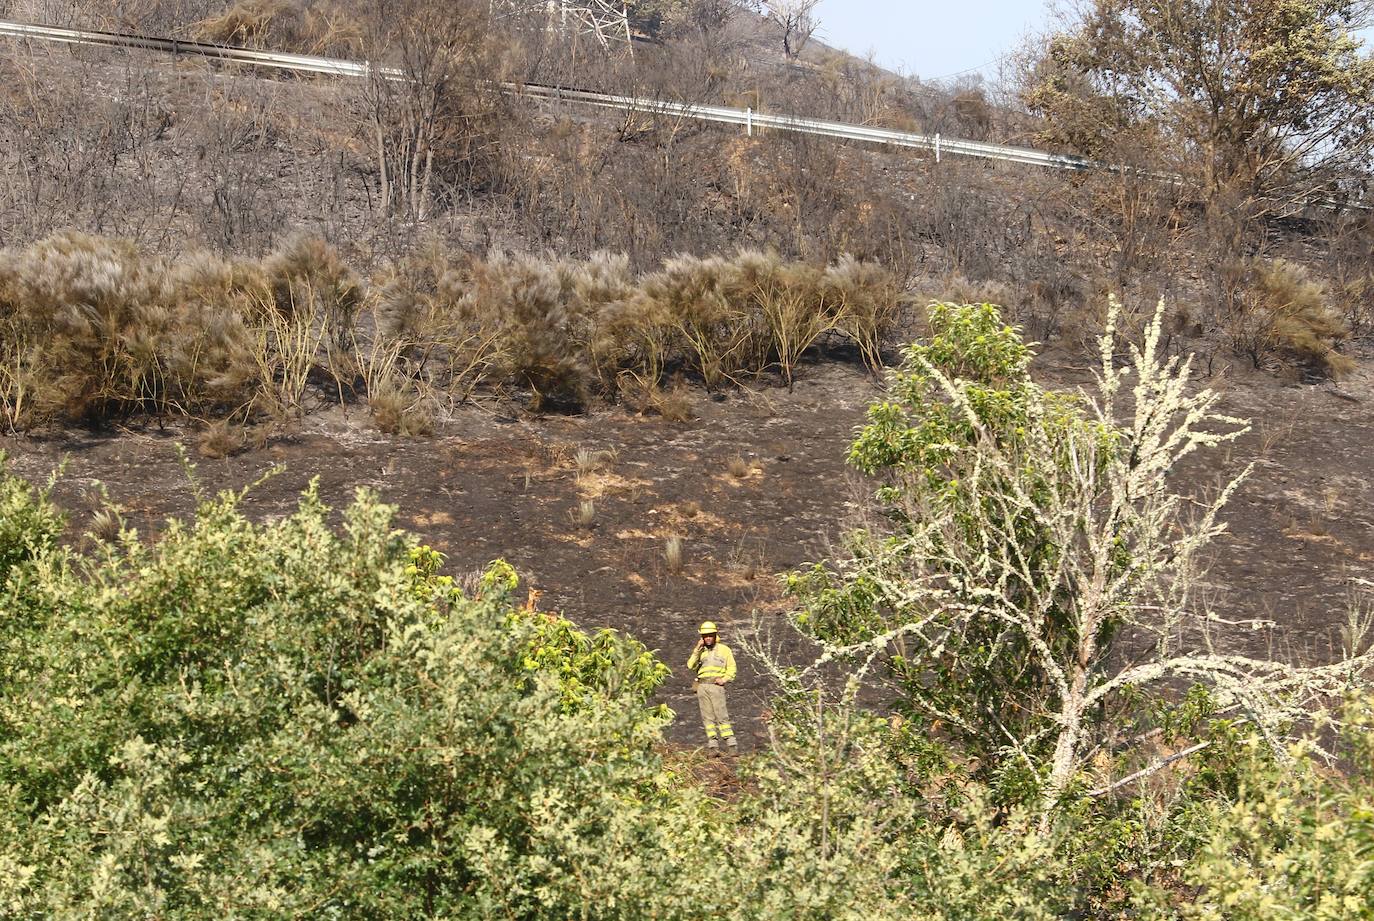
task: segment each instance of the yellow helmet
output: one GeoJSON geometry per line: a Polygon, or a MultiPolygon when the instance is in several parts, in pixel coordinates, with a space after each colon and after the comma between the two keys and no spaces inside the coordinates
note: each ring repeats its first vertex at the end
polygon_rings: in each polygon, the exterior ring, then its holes
{"type": "Polygon", "coordinates": [[[703,636],[718,633],[717,627],[715,623],[711,621],[704,621],[699,628],[699,634],[703,636]]]}

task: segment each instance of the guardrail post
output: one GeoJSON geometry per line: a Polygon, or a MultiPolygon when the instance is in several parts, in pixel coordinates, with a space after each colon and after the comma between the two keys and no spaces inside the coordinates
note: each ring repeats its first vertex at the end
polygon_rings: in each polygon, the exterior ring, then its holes
{"type": "Polygon", "coordinates": [[[746,112],[746,122],[747,136],[752,138],[753,130],[752,107],[747,107],[746,112]]]}
{"type": "Polygon", "coordinates": [[[940,162],[941,154],[941,135],[937,132],[935,136],[935,157],[937,164],[940,162]]]}

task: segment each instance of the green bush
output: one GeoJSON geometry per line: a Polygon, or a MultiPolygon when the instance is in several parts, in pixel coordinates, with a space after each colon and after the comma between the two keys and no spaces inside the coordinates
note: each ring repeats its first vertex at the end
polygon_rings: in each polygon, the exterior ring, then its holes
{"type": "Polygon", "coordinates": [[[1269,921],[1276,918],[1301,918],[1316,921],[1353,921],[1374,918],[1374,696],[1352,700],[1344,711],[1340,769],[1317,757],[1314,745],[1298,746],[1287,760],[1270,757],[1258,740],[1252,740],[1241,766],[1240,785],[1235,795],[1207,802],[1202,817],[1206,833],[1204,842],[1183,870],[1181,882],[1195,893],[1185,905],[1170,909],[1173,893],[1157,889],[1145,892],[1140,900],[1159,916],[1214,921],[1269,921]]]}
{"type": "Polygon", "coordinates": [[[998,917],[1048,919],[1064,917],[1078,898],[1053,837],[1038,835],[1027,812],[1001,813],[990,804],[987,787],[971,780],[951,748],[911,723],[882,717],[820,695],[804,694],[777,699],[771,723],[773,746],[749,774],[756,793],[740,802],[738,838],[731,852],[740,886],[745,918],[900,918],[961,921],[998,917]]]}
{"type": "Polygon", "coordinates": [[[1374,840],[1374,712],[1368,699],[1346,711],[1345,774],[1320,765],[1305,749],[1278,761],[1222,723],[1201,696],[1161,722],[1166,743],[1206,732],[1212,743],[1163,805],[1147,790],[1130,800],[1077,800],[1047,829],[1027,810],[1001,805],[966,752],[930,724],[877,715],[820,693],[785,693],[774,703],[768,750],[744,761],[727,797],[695,779],[690,756],[661,757],[667,710],[650,702],[668,669],[642,646],[607,629],[589,635],[564,618],[516,603],[517,575],[500,561],[464,590],[442,573],[442,556],[391,526],[392,510],[365,492],[336,519],[312,485],[292,516],[260,526],[243,518],[239,494],[222,494],[150,545],[128,530],[83,554],[57,544],[62,519],[42,491],[0,471],[0,794],[0,918],[290,917],[596,919],[918,919],[964,921],[992,917],[1366,918],[1374,840]]]}
{"type": "MultiPolygon", "coordinates": [[[[983,437],[991,438],[1011,453],[1045,449],[1030,439],[1042,434],[1064,443],[1071,432],[1097,437],[1088,422],[1073,410],[1073,398],[1042,389],[1030,377],[1031,350],[992,304],[935,304],[929,305],[929,338],[907,348],[902,368],[891,372],[887,397],[873,405],[850,450],[849,463],[876,479],[876,505],[892,526],[891,534],[851,534],[854,560],[840,566],[819,564],[788,577],[789,592],[803,605],[802,626],[808,633],[838,643],[862,643],[892,630],[912,613],[882,585],[929,566],[928,580],[948,579],[953,586],[950,602],[975,597],[982,574],[941,558],[931,561],[907,557],[903,537],[939,520],[949,519],[952,539],[975,549],[1015,540],[1031,574],[1048,571],[1056,549],[1049,527],[1036,519],[1033,499],[1053,486],[1025,463],[1025,481],[1014,484],[1028,493],[1027,503],[1004,535],[981,530],[979,514],[997,488],[1005,488],[1011,473],[982,466],[978,448],[983,437]],[[965,389],[971,414],[949,399],[937,374],[965,389]]],[[[1046,720],[1040,703],[1048,693],[1043,668],[1032,664],[1027,641],[990,617],[962,631],[952,629],[937,615],[930,620],[931,633],[941,637],[935,654],[894,655],[887,665],[900,686],[903,715],[940,724],[965,750],[982,758],[984,779],[994,778],[1007,795],[1024,801],[1036,789],[1037,777],[1024,771],[1025,759],[1006,747],[1024,738],[1044,746],[1046,720]]],[[[1066,643],[1070,630],[1064,611],[1056,605],[1038,613],[1058,643],[1066,643]]]]}
{"type": "MultiPolygon", "coordinates": [[[[7,917],[141,916],[207,918],[233,912],[270,917],[641,917],[641,881],[676,865],[677,808],[653,748],[665,715],[646,698],[666,672],[642,647],[607,631],[589,638],[565,621],[512,606],[510,570],[493,568],[477,598],[465,597],[436,572],[436,557],[390,526],[391,510],[364,493],[344,514],[341,533],[330,531],[328,510],[312,488],[293,516],[261,527],[245,521],[232,494],[205,504],[190,524],[173,524],[155,547],[130,536],[88,558],[41,544],[52,528],[42,516],[21,527],[35,577],[12,584],[6,603],[15,651],[0,691],[0,908],[7,917]]],[[[672,871],[659,898],[667,905],[684,872],[672,871]]]]}
{"type": "MultiPolygon", "coordinates": [[[[337,528],[312,486],[293,516],[261,526],[244,519],[235,493],[204,503],[190,523],[173,523],[155,546],[128,532],[84,555],[54,545],[54,515],[7,516],[25,549],[22,578],[8,580],[0,716],[0,911],[3,917],[269,917],[693,919],[910,918],[972,918],[980,904],[1047,918],[1052,852],[1018,820],[995,827],[985,811],[956,821],[930,807],[939,797],[891,799],[903,783],[899,759],[876,757],[887,747],[916,741],[872,716],[832,711],[818,736],[805,708],[781,709],[774,752],[759,758],[732,800],[718,797],[659,756],[667,710],[649,702],[668,669],[642,646],[609,630],[588,635],[563,618],[513,603],[516,574],[500,562],[465,592],[440,573],[442,557],[390,526],[391,510],[363,492],[337,528]]],[[[2,483],[8,509],[41,505],[42,495],[9,476],[2,483]]]]}
{"type": "Polygon", "coordinates": [[[9,473],[7,455],[0,450],[0,589],[4,586],[12,569],[25,562],[50,550],[64,528],[64,518],[50,500],[48,489],[36,489],[25,481],[9,473]]]}

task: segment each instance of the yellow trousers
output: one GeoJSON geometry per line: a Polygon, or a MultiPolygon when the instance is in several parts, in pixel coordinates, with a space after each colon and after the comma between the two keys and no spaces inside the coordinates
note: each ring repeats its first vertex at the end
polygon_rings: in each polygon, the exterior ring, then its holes
{"type": "Polygon", "coordinates": [[[737,745],[727,708],[725,687],[709,682],[697,682],[696,691],[709,748],[719,748],[719,740],[724,739],[729,746],[733,747],[737,745]]]}

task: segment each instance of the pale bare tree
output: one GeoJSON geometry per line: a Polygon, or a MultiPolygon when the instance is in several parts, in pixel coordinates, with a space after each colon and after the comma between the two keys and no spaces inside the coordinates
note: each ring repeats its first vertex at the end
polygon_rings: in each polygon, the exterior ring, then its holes
{"type": "Polygon", "coordinates": [[[820,0],[771,0],[762,4],[765,14],[782,29],[783,48],[787,56],[794,60],[799,57],[802,51],[820,25],[820,20],[814,15],[820,0]]]}
{"type": "MultiPolygon", "coordinates": [[[[1042,676],[1035,692],[1017,703],[1040,711],[1001,740],[1043,781],[1042,808],[1045,822],[1069,785],[1110,736],[1110,726],[1094,718],[1136,691],[1181,681],[1206,687],[1222,710],[1251,724],[1280,757],[1310,716],[1368,681],[1374,662],[1370,616],[1356,608],[1342,636],[1343,654],[1331,663],[1312,665],[1250,657],[1229,651],[1217,638],[1229,629],[1273,627],[1264,622],[1227,620],[1200,597],[1204,549],[1226,529],[1218,516],[1245,474],[1235,477],[1206,502],[1172,489],[1167,474],[1197,451],[1231,441],[1248,429],[1244,422],[1218,412],[1219,394],[1190,386],[1191,362],[1161,355],[1162,304],[1126,365],[1119,368],[1114,304],[1102,344],[1096,386],[1070,402],[1039,389],[1014,440],[988,427],[976,383],[954,377],[922,358],[913,369],[970,433],[969,448],[948,446],[962,456],[959,476],[968,497],[952,509],[938,489],[897,487],[902,528],[862,536],[864,552],[834,566],[838,584],[860,584],[876,629],[831,631],[834,641],[807,625],[808,611],[794,613],[793,624],[819,644],[814,662],[791,672],[764,649],[758,651],[782,679],[808,686],[846,674],[851,693],[874,681],[896,653],[917,673],[933,675],[950,650],[996,657],[1020,656],[1017,666],[1042,676]],[[1132,637],[1135,655],[1125,655],[1117,637],[1132,637]]],[[[972,734],[983,730],[970,721],[980,701],[963,701],[928,714],[972,734]]],[[[1166,763],[1163,758],[1127,779],[1136,780],[1166,763]]],[[[925,470],[897,471],[894,476],[924,477],[925,470]]]]}

